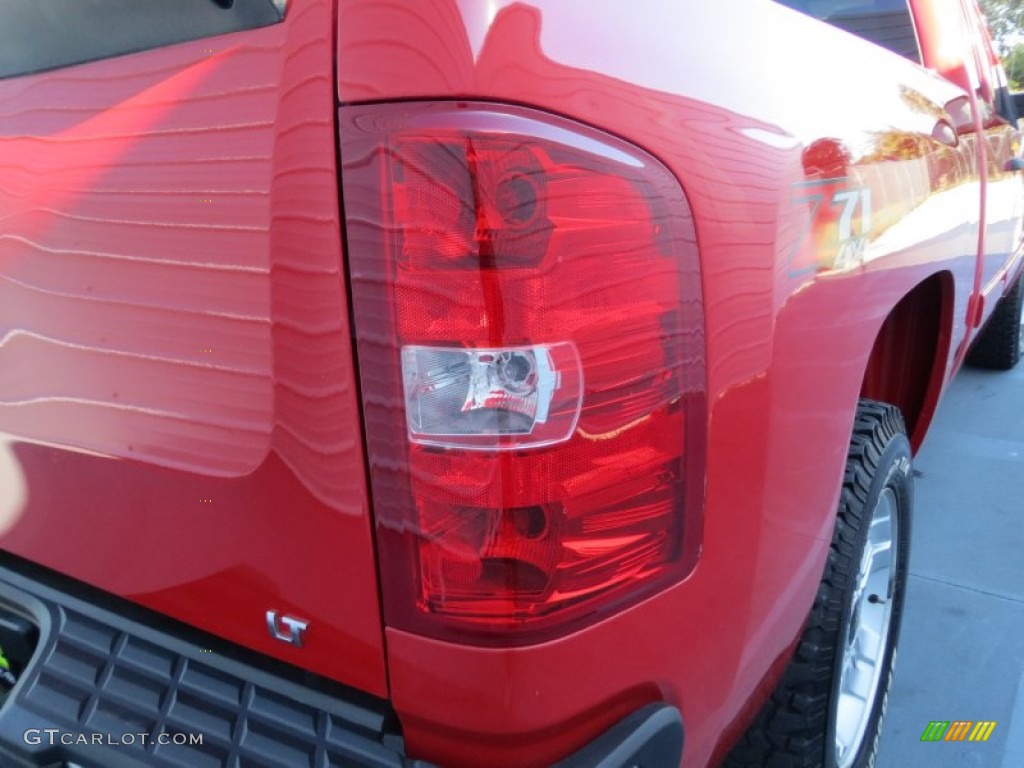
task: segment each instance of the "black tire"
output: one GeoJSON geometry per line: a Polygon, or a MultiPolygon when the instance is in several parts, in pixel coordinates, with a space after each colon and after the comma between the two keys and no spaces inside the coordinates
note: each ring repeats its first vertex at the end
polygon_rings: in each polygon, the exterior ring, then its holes
{"type": "MultiPolygon", "coordinates": [[[[888,577],[890,607],[887,639],[879,645],[877,683],[864,711],[863,736],[848,741],[855,745],[843,758],[843,767],[866,768],[873,766],[893,672],[907,577],[910,519],[913,495],[910,447],[899,410],[886,404],[862,400],[857,411],[833,538],[819,590],[794,655],[773,694],[724,763],[731,768],[752,767],[804,768],[837,766],[836,725],[839,712],[841,669],[854,617],[854,596],[871,525],[883,503],[890,510],[894,500],[892,550],[896,556],[888,577]]],[[[866,600],[874,606],[888,602],[871,594],[866,600]]]]}
{"type": "Polygon", "coordinates": [[[1022,311],[1024,304],[1024,273],[1012,288],[999,302],[994,312],[973,344],[965,360],[971,366],[995,370],[1011,370],[1021,359],[1024,340],[1021,329],[1022,311]]]}

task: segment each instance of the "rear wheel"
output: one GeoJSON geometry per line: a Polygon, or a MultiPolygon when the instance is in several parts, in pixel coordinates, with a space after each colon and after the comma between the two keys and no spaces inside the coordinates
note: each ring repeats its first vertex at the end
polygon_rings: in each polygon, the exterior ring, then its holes
{"type": "Polygon", "coordinates": [[[889,405],[862,400],[857,412],[833,537],[821,584],[798,647],[775,692],[727,760],[726,766],[752,766],[862,768],[873,766],[894,665],[907,573],[912,485],[910,448],[899,410],[889,405]]]}
{"type": "Polygon", "coordinates": [[[977,367],[999,370],[1010,370],[1019,362],[1024,351],[1024,328],[1022,328],[1022,307],[1024,307],[1024,274],[1022,274],[1010,292],[1001,299],[993,314],[974,343],[966,359],[967,364],[977,367]]]}

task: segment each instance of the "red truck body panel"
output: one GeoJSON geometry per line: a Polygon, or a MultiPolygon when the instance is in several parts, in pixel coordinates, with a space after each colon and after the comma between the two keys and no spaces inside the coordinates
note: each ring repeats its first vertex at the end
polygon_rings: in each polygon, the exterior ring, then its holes
{"type": "MultiPolygon", "coordinates": [[[[856,403],[888,377],[872,367],[880,333],[905,296],[937,297],[928,314],[936,327],[908,423],[919,446],[944,386],[1020,262],[1021,179],[1004,171],[1016,134],[984,113],[973,93],[933,71],[767,0],[631,4],[554,0],[292,0],[280,25],[0,82],[0,477],[15,478],[0,487],[0,548],[255,650],[392,701],[410,755],[452,766],[550,764],[647,702],[665,701],[681,709],[686,731],[684,766],[698,768],[720,758],[766,696],[797,638],[817,588],[828,549],[856,403]],[[707,458],[701,558],[689,577],[637,605],[563,638],[517,648],[472,647],[383,626],[342,245],[337,162],[338,104],[464,99],[527,106],[603,130],[651,153],[678,178],[692,209],[701,259],[707,366],[707,458]],[[279,643],[266,632],[267,609],[310,622],[304,648],[279,643]]],[[[925,64],[939,46],[920,25],[925,64]]]]}
{"type": "MultiPolygon", "coordinates": [[[[967,314],[978,262],[981,172],[974,123],[962,89],[914,64],[772,3],[660,3],[641,14],[626,6],[555,2],[510,3],[444,2],[340,0],[338,23],[339,98],[343,103],[395,99],[462,98],[524,103],[598,126],[651,151],[677,175],[693,209],[701,252],[706,310],[709,414],[706,517],[701,562],[688,580],[613,619],[553,643],[511,650],[472,649],[387,630],[391,692],[412,751],[452,765],[546,763],[647,700],[665,699],[680,707],[687,730],[684,766],[702,766],[732,737],[766,673],[790,649],[815,592],[828,544],[853,413],[876,336],[892,307],[924,281],[939,280],[950,324],[937,344],[942,373],[929,396],[931,410],[969,337],[967,314]],[[862,260],[845,266],[829,243],[842,212],[823,210],[834,193],[865,186],[872,192],[871,241],[862,260]],[[959,134],[950,147],[932,136],[940,120],[959,134]],[[827,194],[820,216],[808,222],[808,195],[827,194]],[[749,66],[734,66],[739,51],[749,66]]],[[[989,244],[1003,238],[985,261],[1005,275],[1012,249],[1001,233],[1016,226],[1009,213],[991,223],[989,244]]],[[[991,163],[988,171],[1017,195],[1021,182],[991,163]]],[[[931,411],[918,420],[916,442],[921,442],[931,411]]]]}
{"type": "Polygon", "coordinates": [[[19,483],[0,486],[2,548],[241,644],[379,695],[386,693],[381,627],[340,248],[333,105],[331,2],[298,2],[282,24],[0,82],[0,426],[3,460],[19,483]],[[267,609],[304,620],[311,626],[302,650],[275,640],[266,632],[267,609]]]}

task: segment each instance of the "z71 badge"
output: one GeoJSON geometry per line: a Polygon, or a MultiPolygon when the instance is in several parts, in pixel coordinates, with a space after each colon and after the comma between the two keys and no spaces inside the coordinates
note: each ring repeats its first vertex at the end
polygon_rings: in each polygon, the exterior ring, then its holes
{"type": "Polygon", "coordinates": [[[848,177],[800,182],[793,184],[791,190],[791,203],[805,212],[806,218],[802,229],[795,241],[787,258],[789,276],[794,277],[824,270],[841,270],[862,264],[872,229],[872,200],[870,187],[852,186],[848,177]]]}

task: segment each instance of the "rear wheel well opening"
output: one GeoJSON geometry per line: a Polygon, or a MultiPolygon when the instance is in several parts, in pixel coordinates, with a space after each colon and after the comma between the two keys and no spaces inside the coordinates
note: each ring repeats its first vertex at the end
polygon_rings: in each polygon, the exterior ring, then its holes
{"type": "Polygon", "coordinates": [[[867,364],[861,389],[861,397],[896,405],[902,412],[915,454],[923,440],[935,411],[945,374],[952,328],[953,280],[948,271],[933,275],[914,288],[892,309],[879,330],[867,364]]]}

